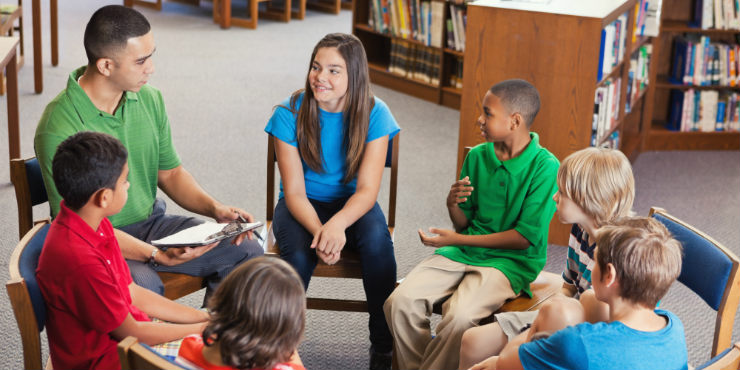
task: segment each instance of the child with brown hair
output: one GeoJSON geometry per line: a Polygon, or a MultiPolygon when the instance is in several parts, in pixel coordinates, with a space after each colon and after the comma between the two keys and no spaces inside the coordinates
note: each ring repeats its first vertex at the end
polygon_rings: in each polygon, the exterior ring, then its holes
{"type": "Polygon", "coordinates": [[[655,308],[657,303],[667,292],[680,273],[682,264],[682,252],[680,244],[660,222],[654,219],[641,217],[621,219],[601,228],[596,237],[595,263],[592,272],[595,298],[609,306],[609,317],[607,322],[583,323],[560,330],[548,338],[505,347],[500,356],[491,357],[483,363],[473,366],[473,370],[494,369],[652,369],[687,369],[687,353],[683,324],[673,313],[655,308]]]}
{"type": "Polygon", "coordinates": [[[229,274],[209,300],[208,306],[211,313],[210,321],[201,335],[192,335],[185,338],[182,342],[176,362],[186,365],[208,370],[249,369],[304,370],[302,363],[296,352],[297,347],[302,339],[305,325],[305,293],[299,276],[289,264],[278,258],[268,257],[258,257],[243,264],[229,274]]]}
{"type": "Polygon", "coordinates": [[[608,306],[596,300],[591,289],[591,270],[594,264],[595,234],[600,227],[614,220],[630,214],[634,198],[634,179],[629,161],[623,153],[617,150],[590,147],[573,153],[564,159],[558,171],[557,179],[558,191],[554,197],[557,204],[557,216],[562,223],[572,223],[565,267],[563,271],[563,295],[550,300],[538,311],[502,313],[495,315],[496,322],[467,330],[462,337],[459,369],[465,369],[482,360],[498,354],[506,344],[515,340],[521,343],[540,330],[555,331],[568,325],[586,320],[591,322],[604,321],[609,317],[608,306]]]}

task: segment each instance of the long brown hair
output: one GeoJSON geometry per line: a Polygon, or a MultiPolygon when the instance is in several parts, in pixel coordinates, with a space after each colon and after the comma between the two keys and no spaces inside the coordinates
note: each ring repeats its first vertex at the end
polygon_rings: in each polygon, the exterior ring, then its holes
{"type": "Polygon", "coordinates": [[[323,167],[318,104],[313,94],[308,76],[317,53],[320,48],[335,47],[344,60],[347,68],[348,83],[343,114],[345,122],[343,129],[343,143],[346,150],[346,171],[343,179],[344,183],[348,183],[354,179],[358,171],[364,151],[368,132],[370,113],[374,105],[374,97],[370,89],[367,59],[361,41],[353,35],[340,33],[333,33],[327,35],[319,41],[312,52],[305,88],[293,93],[290,100],[290,110],[295,112],[298,98],[304,93],[303,101],[297,113],[296,124],[296,136],[299,152],[302,158],[311,169],[319,173],[323,172],[323,167]]]}
{"type": "Polygon", "coordinates": [[[205,345],[210,346],[218,341],[222,361],[225,365],[240,369],[272,369],[276,364],[288,361],[302,339],[305,325],[305,294],[302,282],[295,270],[287,263],[279,258],[262,256],[249,260],[238,267],[227,276],[209,300],[208,306],[211,311],[210,322],[202,334],[205,345]]]}

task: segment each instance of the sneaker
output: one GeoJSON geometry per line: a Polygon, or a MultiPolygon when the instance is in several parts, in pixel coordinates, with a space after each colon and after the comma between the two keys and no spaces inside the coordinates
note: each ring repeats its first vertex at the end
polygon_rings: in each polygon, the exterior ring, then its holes
{"type": "Polygon", "coordinates": [[[391,370],[392,366],[392,351],[386,353],[376,352],[371,346],[370,351],[370,359],[369,370],[391,370]]]}

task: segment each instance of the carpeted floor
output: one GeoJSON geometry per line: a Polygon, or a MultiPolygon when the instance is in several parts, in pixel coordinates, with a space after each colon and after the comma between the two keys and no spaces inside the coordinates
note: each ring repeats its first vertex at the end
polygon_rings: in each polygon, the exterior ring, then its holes
{"type": "MultiPolygon", "coordinates": [[[[345,10],[338,16],[309,11],[305,20],[286,24],[262,20],[257,30],[234,29],[222,30],[212,23],[210,3],[204,1],[200,8],[166,1],[162,12],[140,9],[152,23],[157,47],[155,58],[157,71],[150,83],[163,91],[176,144],[184,164],[207,190],[222,201],[243,207],[260,219],[265,217],[265,155],[267,138],[263,130],[273,106],[303,85],[312,48],[328,32],[350,32],[351,13],[345,10]]],[[[399,278],[433,251],[421,245],[416,234],[418,228],[449,225],[444,200],[455,172],[459,117],[457,111],[426,102],[379,86],[374,86],[374,93],[387,102],[402,128],[398,209],[395,241],[399,278]]],[[[642,154],[633,165],[637,184],[636,214],[645,215],[651,205],[661,206],[713,236],[740,254],[740,158],[737,152],[662,152],[642,154]]],[[[26,63],[19,75],[22,156],[33,156],[32,142],[35,126],[45,106],[65,85],[70,71],[85,63],[82,36],[85,24],[94,10],[105,4],[120,4],[120,1],[79,0],[59,3],[60,35],[60,63],[56,68],[49,65],[48,26],[48,9],[44,8],[44,93],[33,94],[30,3],[26,7],[26,63]]],[[[366,314],[310,311],[305,339],[299,350],[308,369],[366,369],[369,345],[366,314]]],[[[706,305],[681,286],[677,284],[663,301],[664,307],[676,312],[685,324],[691,364],[699,364],[707,359],[715,319],[706,305]]],[[[15,199],[7,166],[0,167],[0,266],[7,266],[10,254],[18,239],[15,199]]],[[[8,300],[5,294],[0,301],[0,327],[8,340],[0,349],[0,368],[22,368],[22,354],[19,335],[8,300]]],[[[333,281],[314,279],[309,290],[312,295],[364,298],[359,281],[333,281]]],[[[559,272],[562,268],[565,248],[550,245],[546,271],[559,272]]],[[[202,291],[182,300],[196,306],[202,300],[202,291]]],[[[37,218],[44,217],[49,210],[42,205],[36,211],[37,218]]],[[[387,206],[387,193],[384,189],[379,200],[383,208],[387,206]]],[[[0,153],[7,153],[7,140],[0,140],[0,153]]],[[[0,116],[5,117],[5,99],[0,99],[0,116]]],[[[8,279],[7,269],[1,268],[0,277],[8,279]]],[[[185,212],[169,202],[174,213],[185,212]]]]}

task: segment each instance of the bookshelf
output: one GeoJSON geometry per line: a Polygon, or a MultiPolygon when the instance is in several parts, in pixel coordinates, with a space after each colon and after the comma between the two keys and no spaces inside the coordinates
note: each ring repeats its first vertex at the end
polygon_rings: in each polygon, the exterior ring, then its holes
{"type": "MultiPolygon", "coordinates": [[[[561,160],[574,151],[590,146],[591,142],[595,95],[598,88],[605,85],[608,78],[620,77],[618,117],[609,133],[616,130],[620,135],[620,149],[633,159],[639,151],[641,143],[641,124],[648,88],[636,98],[629,113],[624,112],[630,56],[642,46],[653,42],[651,37],[639,37],[633,44],[632,35],[636,0],[552,0],[547,4],[494,0],[481,0],[468,5],[468,14],[460,115],[458,159],[458,172],[464,158],[463,147],[479,144],[482,140],[476,121],[482,110],[481,101],[486,91],[497,81],[514,78],[522,78],[534,84],[541,94],[541,109],[531,129],[539,134],[541,144],[561,160]],[[627,31],[624,57],[601,80],[597,80],[602,29],[627,12],[627,31]],[[483,49],[475,45],[489,45],[483,49]]],[[[570,227],[554,219],[550,226],[550,242],[566,246],[570,227]]]]}
{"type": "Polygon", "coordinates": [[[740,87],[680,85],[671,83],[668,78],[671,72],[672,65],[674,41],[677,36],[688,33],[708,36],[714,41],[737,43],[740,30],[734,29],[700,29],[689,25],[694,15],[695,0],[663,0],[661,12],[661,22],[660,33],[654,42],[653,58],[650,79],[657,82],[649,87],[646,99],[648,103],[645,111],[645,115],[647,124],[643,133],[642,150],[740,150],[740,132],[689,132],[671,131],[666,128],[670,113],[670,99],[671,91],[676,90],[716,91],[725,90],[733,92],[740,92],[740,87]]]}
{"type": "MultiPolygon", "coordinates": [[[[431,0],[431,2],[444,4],[442,16],[443,24],[437,36],[441,38],[442,42],[440,47],[428,46],[423,43],[411,38],[396,37],[387,32],[380,32],[370,26],[372,4],[373,0],[354,0],[352,4],[353,8],[352,31],[363,43],[368,58],[370,78],[372,82],[419,98],[455,109],[459,109],[463,89],[451,85],[450,76],[454,73],[453,66],[455,59],[463,57],[464,53],[450,48],[447,42],[446,20],[450,17],[450,2],[443,0],[431,0]],[[414,45],[426,47],[434,57],[438,58],[438,67],[434,76],[440,82],[435,84],[408,77],[402,76],[389,70],[391,66],[391,55],[392,43],[401,41],[414,45]]],[[[402,0],[408,7],[409,0],[402,0]]],[[[422,2],[417,0],[416,5],[422,2]]]]}

